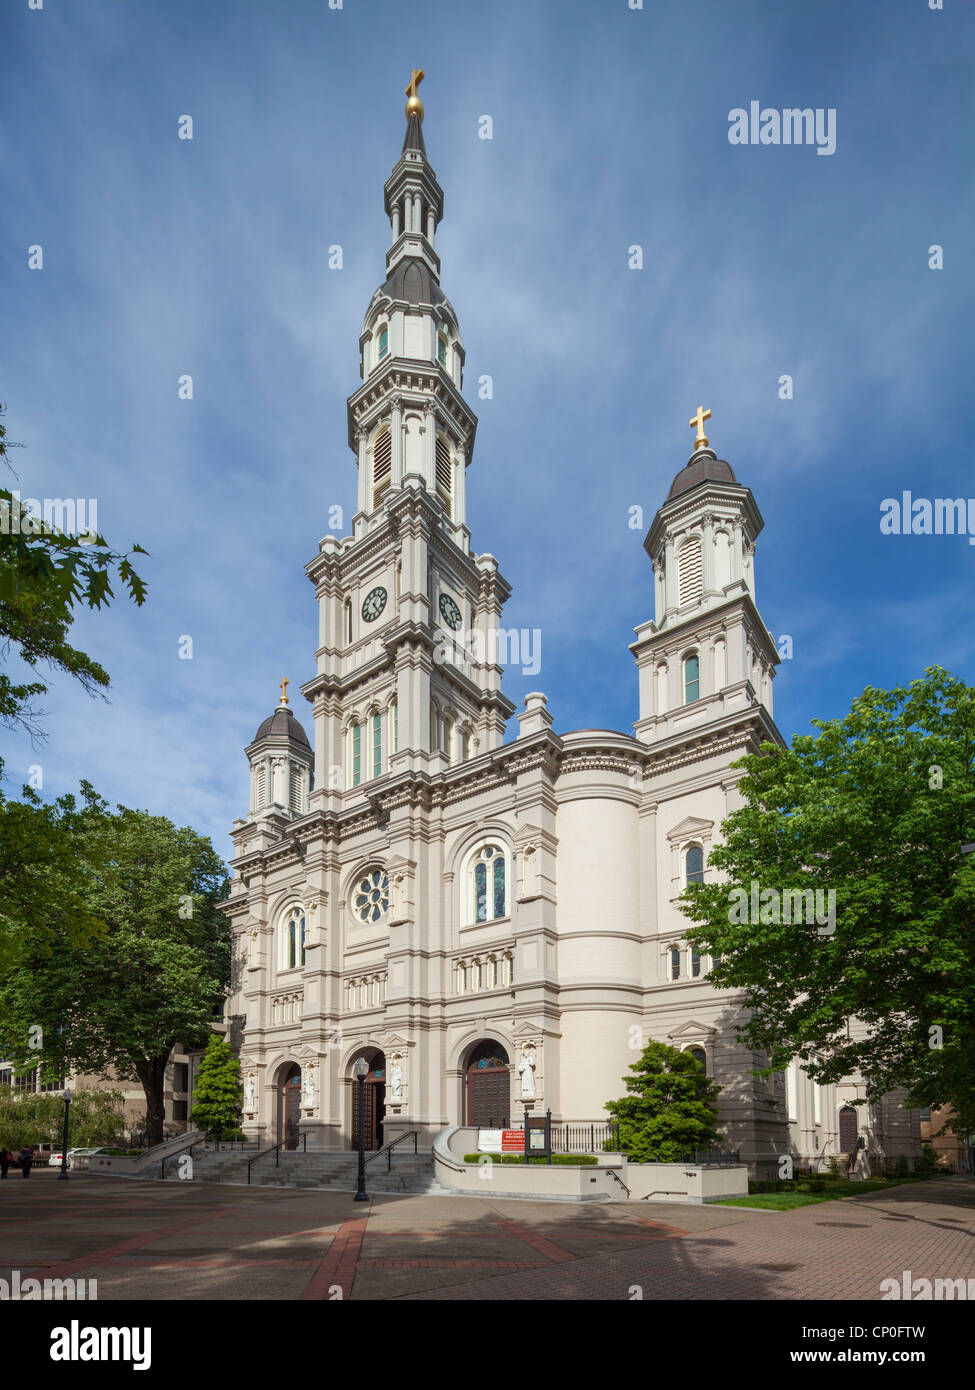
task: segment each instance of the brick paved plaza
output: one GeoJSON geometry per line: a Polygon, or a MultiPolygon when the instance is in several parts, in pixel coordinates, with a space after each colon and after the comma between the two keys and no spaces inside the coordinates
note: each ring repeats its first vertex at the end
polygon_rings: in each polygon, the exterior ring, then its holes
{"type": "Polygon", "coordinates": [[[638,1287],[644,1299],[880,1299],[880,1281],[907,1270],[927,1278],[975,1278],[975,1179],[959,1177],[893,1188],[890,1192],[780,1212],[713,1206],[545,1203],[497,1198],[379,1196],[359,1205],[346,1193],[137,1182],[73,1175],[67,1184],[42,1168],[26,1183],[15,1171],[0,1187],[0,1276],[96,1278],[99,1300],[122,1299],[528,1299],[627,1300],[638,1287]]]}

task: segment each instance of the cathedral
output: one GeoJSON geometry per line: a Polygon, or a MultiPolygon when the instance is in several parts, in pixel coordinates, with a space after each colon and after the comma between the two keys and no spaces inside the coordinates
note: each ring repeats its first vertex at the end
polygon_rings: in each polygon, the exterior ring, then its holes
{"type": "Polygon", "coordinates": [[[250,806],[233,827],[234,873],[226,908],[234,933],[234,977],[225,1015],[241,1059],[246,1134],[270,1145],[302,1136],[309,1149],[347,1149],[359,1142],[353,1067],[366,1062],[364,1140],[370,1150],[415,1131],[424,1150],[450,1125],[520,1128],[526,1115],[601,1123],[646,1040],[690,1050],[719,1086],[721,1132],[754,1173],[770,1174],[782,1153],[806,1163],[851,1150],[859,1131],[874,1152],[918,1152],[918,1116],[896,1103],[852,1109],[863,1085],[816,1086],[796,1064],[768,1080],[752,1074],[765,1060],[738,1042],[739,996],[709,984],[709,958],[689,946],[678,898],[686,883],[709,879],[709,854],[725,817],[740,803],[734,760],[782,738],[773,720],[773,682],[779,655],[757,607],[755,554],[763,520],[751,491],[710,446],[699,407],[692,454],[672,481],[643,542],[652,572],[653,618],[636,614],[637,717],[631,734],[597,728],[558,733],[544,693],[530,693],[518,712],[502,691],[503,607],[511,591],[493,554],[471,551],[464,478],[473,460],[477,419],[462,393],[465,351],[457,314],[441,287],[436,241],[444,195],[427,157],[414,71],[402,151],[383,190],[391,235],[384,280],[370,300],[359,339],[361,383],[348,399],[348,443],[358,466],[357,508],[348,537],[326,535],[305,568],[319,604],[314,674],[300,688],[310,706],[311,742],[281,683],[281,698],[249,744],[250,806]],[[517,735],[505,742],[506,725],[516,713],[517,735]]]}

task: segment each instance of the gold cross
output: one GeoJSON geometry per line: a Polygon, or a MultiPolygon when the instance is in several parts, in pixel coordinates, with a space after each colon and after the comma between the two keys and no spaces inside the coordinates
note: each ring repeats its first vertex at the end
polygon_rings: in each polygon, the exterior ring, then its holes
{"type": "Polygon", "coordinates": [[[289,703],[286,693],[286,689],[290,682],[288,678],[283,678],[280,684],[281,686],[281,704],[287,706],[289,703]]]}
{"type": "Polygon", "coordinates": [[[709,443],[708,439],[703,432],[703,427],[704,421],[710,418],[712,413],[710,409],[705,410],[699,406],[694,417],[691,418],[689,422],[690,427],[697,429],[697,435],[695,441],[695,450],[702,448],[707,448],[709,443]]]}
{"type": "Polygon", "coordinates": [[[418,97],[417,87],[424,77],[424,73],[422,69],[421,70],[413,69],[410,82],[405,90],[406,94],[413,99],[418,97]]]}

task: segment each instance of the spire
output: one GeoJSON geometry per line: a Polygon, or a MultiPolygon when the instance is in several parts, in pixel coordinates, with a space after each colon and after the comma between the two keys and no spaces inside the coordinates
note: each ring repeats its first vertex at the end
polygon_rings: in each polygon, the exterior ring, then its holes
{"type": "Polygon", "coordinates": [[[407,100],[405,110],[407,124],[400,157],[384,187],[386,212],[391,224],[392,242],[387,255],[387,274],[391,273],[399,262],[407,258],[424,262],[436,281],[439,275],[439,260],[434,249],[435,232],[443,214],[443,192],[428,161],[422,127],[424,108],[417,89],[424,76],[423,70],[414,68],[406,88],[407,100]]]}

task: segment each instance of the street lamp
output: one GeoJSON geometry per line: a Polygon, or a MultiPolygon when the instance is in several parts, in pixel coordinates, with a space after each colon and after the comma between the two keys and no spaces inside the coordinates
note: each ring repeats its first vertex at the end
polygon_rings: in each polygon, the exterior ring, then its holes
{"type": "Polygon", "coordinates": [[[69,1109],[72,1098],[72,1093],[70,1089],[65,1089],[62,1094],[65,1108],[64,1113],[62,1144],[61,1169],[58,1180],[68,1180],[67,1163],[67,1156],[69,1137],[69,1109]]]}
{"type": "Polygon", "coordinates": [[[353,1073],[358,1083],[358,1186],[354,1201],[369,1201],[365,1186],[365,1157],[364,1136],[365,1114],[365,1079],[369,1072],[369,1064],[365,1059],[360,1057],[354,1064],[353,1073]]]}

